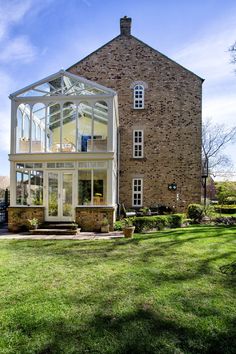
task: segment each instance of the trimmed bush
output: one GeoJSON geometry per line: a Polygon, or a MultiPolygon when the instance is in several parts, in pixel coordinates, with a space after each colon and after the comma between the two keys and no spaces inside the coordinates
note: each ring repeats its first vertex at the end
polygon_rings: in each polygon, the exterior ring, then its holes
{"type": "Polygon", "coordinates": [[[234,196],[230,197],[227,197],[226,200],[226,204],[229,205],[235,205],[236,207],[236,197],[234,196]]]}
{"type": "Polygon", "coordinates": [[[172,214],[168,216],[169,221],[171,229],[172,228],[176,228],[181,227],[182,223],[183,225],[184,214],[172,214]]]}
{"type": "Polygon", "coordinates": [[[200,222],[203,216],[204,216],[203,211],[204,213],[204,207],[200,204],[190,204],[188,207],[187,216],[195,222],[200,222]]]}
{"type": "Polygon", "coordinates": [[[220,213],[220,212],[228,214],[236,214],[236,205],[224,205],[220,206],[215,206],[215,211],[220,213]]]}
{"type": "Polygon", "coordinates": [[[182,227],[181,226],[183,219],[183,214],[170,214],[172,215],[151,216],[138,217],[134,218],[134,222],[135,230],[137,233],[142,232],[154,229],[162,230],[166,227],[174,228],[178,227],[182,227]]]}

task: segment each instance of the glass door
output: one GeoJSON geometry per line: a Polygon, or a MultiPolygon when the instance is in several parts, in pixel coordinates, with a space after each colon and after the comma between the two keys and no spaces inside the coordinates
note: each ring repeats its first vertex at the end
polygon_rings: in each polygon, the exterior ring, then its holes
{"type": "Polygon", "coordinates": [[[61,189],[62,197],[62,214],[63,220],[66,218],[71,218],[72,221],[73,213],[73,195],[72,191],[73,183],[73,174],[71,173],[63,172],[61,176],[62,178],[62,191],[61,189]]]}
{"type": "Polygon", "coordinates": [[[47,221],[72,221],[74,218],[73,193],[73,172],[57,171],[48,172],[48,184],[47,188],[48,192],[47,215],[47,221]]]}
{"type": "Polygon", "coordinates": [[[53,218],[57,218],[59,216],[58,212],[59,200],[59,173],[57,172],[50,172],[48,175],[48,218],[53,219],[53,218]]]}

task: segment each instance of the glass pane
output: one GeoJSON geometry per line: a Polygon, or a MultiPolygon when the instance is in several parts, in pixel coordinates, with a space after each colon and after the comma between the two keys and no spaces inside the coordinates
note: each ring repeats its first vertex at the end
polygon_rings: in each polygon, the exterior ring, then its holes
{"type": "Polygon", "coordinates": [[[77,151],[81,151],[85,152],[88,151],[92,151],[91,134],[92,136],[92,109],[90,105],[86,103],[80,103],[78,107],[78,124],[77,145],[77,151]]]}
{"type": "Polygon", "coordinates": [[[68,102],[63,105],[63,115],[62,136],[62,151],[65,152],[75,152],[76,150],[76,105],[70,102],[68,102]]]}
{"type": "Polygon", "coordinates": [[[96,205],[103,205],[107,203],[107,171],[105,170],[94,170],[93,173],[93,204],[96,205]]]}
{"type": "Polygon", "coordinates": [[[17,138],[16,145],[16,152],[23,153],[28,153],[29,151],[29,139],[30,119],[30,106],[26,104],[22,104],[18,107],[17,112],[17,125],[16,140],[17,138]]]}
{"type": "Polygon", "coordinates": [[[79,171],[78,174],[78,204],[81,205],[90,205],[91,203],[91,171],[79,171]]]}
{"type": "Polygon", "coordinates": [[[16,152],[20,152],[20,143],[21,139],[23,136],[23,116],[21,106],[19,106],[19,108],[17,110],[17,123],[16,140],[16,152]]]}
{"type": "Polygon", "coordinates": [[[108,107],[106,103],[107,102],[100,101],[102,102],[97,102],[94,107],[93,114],[94,119],[93,120],[94,123],[93,150],[94,151],[98,152],[107,151],[107,145],[108,125],[108,107]]]}
{"type": "Polygon", "coordinates": [[[29,179],[29,177],[28,172],[17,172],[16,175],[16,204],[19,205],[27,205],[28,197],[29,179]]]}
{"type": "Polygon", "coordinates": [[[56,103],[52,103],[48,105],[47,120],[47,131],[46,129],[47,137],[46,135],[47,151],[50,152],[60,152],[60,142],[61,122],[61,112],[60,105],[56,103]]]}
{"type": "Polygon", "coordinates": [[[45,124],[46,118],[46,109],[45,105],[41,103],[38,103],[33,106],[32,117],[32,142],[31,151],[34,152],[44,152],[45,150],[45,138],[46,128],[45,124]]]}
{"type": "Polygon", "coordinates": [[[63,189],[62,193],[63,201],[63,216],[72,216],[72,174],[63,173],[63,189]]]}
{"type": "Polygon", "coordinates": [[[49,173],[48,180],[48,215],[51,216],[58,216],[58,174],[54,173],[49,173]]]}
{"type": "Polygon", "coordinates": [[[43,205],[43,172],[41,171],[31,171],[31,204],[34,205],[43,205]]]}

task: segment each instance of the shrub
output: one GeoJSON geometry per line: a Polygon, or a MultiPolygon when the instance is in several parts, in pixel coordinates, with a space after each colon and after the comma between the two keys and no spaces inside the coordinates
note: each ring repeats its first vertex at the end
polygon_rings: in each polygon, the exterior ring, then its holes
{"type": "Polygon", "coordinates": [[[226,204],[229,205],[236,205],[236,197],[232,196],[233,197],[227,197],[226,200],[226,204]]]}
{"type": "Polygon", "coordinates": [[[183,214],[170,214],[172,215],[151,216],[138,217],[134,218],[134,223],[136,230],[136,232],[142,232],[147,231],[152,229],[156,229],[161,230],[167,227],[173,228],[180,227],[182,223],[183,219],[183,214]]]}
{"type": "Polygon", "coordinates": [[[181,227],[182,223],[183,225],[184,214],[173,214],[168,216],[169,222],[171,228],[176,228],[181,227]]]}
{"type": "Polygon", "coordinates": [[[194,221],[195,222],[200,222],[204,214],[203,215],[204,210],[203,206],[200,204],[190,204],[188,207],[188,212],[187,210],[188,217],[194,221]]]}
{"type": "Polygon", "coordinates": [[[168,225],[168,220],[167,216],[146,216],[142,217],[136,217],[134,221],[136,232],[140,232],[147,231],[153,229],[157,229],[161,230],[162,229],[166,226],[168,225]]]}
{"type": "Polygon", "coordinates": [[[215,206],[215,211],[220,213],[220,212],[228,214],[236,214],[236,205],[224,205],[220,206],[215,206]]]}
{"type": "Polygon", "coordinates": [[[123,227],[123,224],[121,220],[119,220],[115,222],[114,226],[114,230],[117,231],[122,231],[123,227]]]}

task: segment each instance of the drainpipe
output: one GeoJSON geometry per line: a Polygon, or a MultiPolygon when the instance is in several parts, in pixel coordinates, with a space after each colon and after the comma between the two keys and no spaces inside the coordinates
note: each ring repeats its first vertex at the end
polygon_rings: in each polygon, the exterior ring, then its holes
{"type": "Polygon", "coordinates": [[[117,192],[116,197],[117,201],[116,202],[119,209],[118,208],[119,212],[119,216],[120,215],[120,211],[119,198],[119,190],[120,182],[119,184],[120,172],[120,129],[118,126],[117,131],[117,192]]]}

